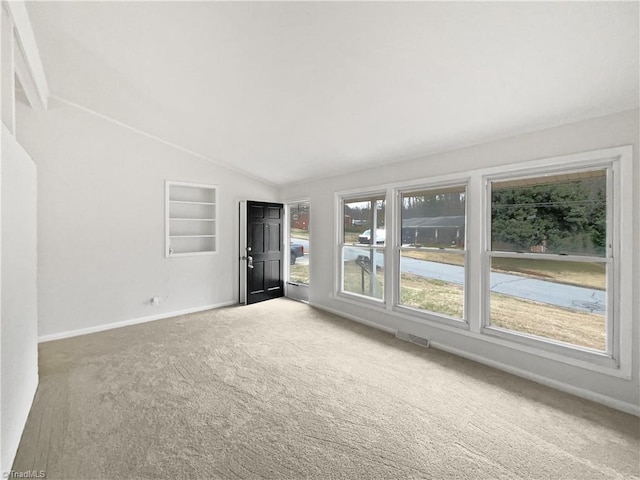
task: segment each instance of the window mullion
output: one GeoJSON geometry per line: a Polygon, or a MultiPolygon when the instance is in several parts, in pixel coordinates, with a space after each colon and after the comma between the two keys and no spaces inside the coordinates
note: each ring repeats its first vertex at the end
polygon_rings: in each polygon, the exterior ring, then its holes
{"type": "Polygon", "coordinates": [[[386,232],[385,243],[385,269],[384,273],[385,277],[385,289],[386,309],[390,312],[397,301],[397,285],[398,281],[397,270],[398,266],[396,249],[397,239],[396,228],[398,220],[397,199],[396,193],[392,187],[388,187],[386,194],[385,225],[386,232]]]}
{"type": "Polygon", "coordinates": [[[552,253],[548,254],[544,254],[524,252],[513,252],[489,251],[490,255],[495,258],[510,258],[519,259],[542,260],[548,260],[572,262],[606,263],[610,263],[611,257],[606,257],[582,255],[574,255],[556,254],[552,253]]]}
{"type": "Polygon", "coordinates": [[[470,178],[467,188],[467,198],[466,211],[467,221],[466,248],[468,253],[467,264],[467,281],[466,308],[468,325],[471,332],[480,333],[486,316],[485,287],[488,282],[486,271],[485,241],[487,224],[486,217],[486,209],[483,203],[486,197],[484,191],[485,185],[479,175],[475,174],[470,178]]]}

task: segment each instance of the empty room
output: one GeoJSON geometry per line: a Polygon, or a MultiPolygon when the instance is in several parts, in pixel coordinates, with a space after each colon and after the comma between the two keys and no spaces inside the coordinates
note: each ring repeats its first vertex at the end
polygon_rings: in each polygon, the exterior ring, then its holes
{"type": "Polygon", "coordinates": [[[92,479],[640,479],[640,2],[420,2],[0,1],[2,152],[0,175],[0,424],[0,470],[4,478],[92,479]]]}

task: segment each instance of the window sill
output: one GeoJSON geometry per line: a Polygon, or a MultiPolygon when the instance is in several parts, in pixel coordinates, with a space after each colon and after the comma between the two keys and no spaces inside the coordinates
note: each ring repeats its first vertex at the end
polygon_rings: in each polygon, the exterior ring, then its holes
{"type": "Polygon", "coordinates": [[[340,291],[333,297],[339,300],[358,305],[365,305],[381,311],[386,311],[386,301],[367,296],[348,292],[340,291]]]}
{"type": "Polygon", "coordinates": [[[409,317],[412,319],[419,319],[424,320],[430,325],[438,326],[441,325],[445,325],[453,327],[457,329],[462,329],[469,330],[469,324],[465,320],[438,314],[434,312],[423,311],[402,305],[395,305],[392,310],[405,317],[409,317]]]}
{"type": "Polygon", "coordinates": [[[485,326],[482,330],[482,334],[496,338],[499,338],[518,345],[522,345],[565,357],[587,362],[611,369],[618,369],[617,362],[607,353],[561,342],[548,339],[497,327],[485,326]]]}

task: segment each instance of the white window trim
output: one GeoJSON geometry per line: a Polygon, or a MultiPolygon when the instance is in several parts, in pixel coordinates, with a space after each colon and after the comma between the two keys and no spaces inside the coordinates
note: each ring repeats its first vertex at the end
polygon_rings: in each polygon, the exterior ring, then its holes
{"type": "MultiPolygon", "coordinates": [[[[632,232],[624,233],[625,222],[620,220],[625,212],[629,215],[631,208],[622,211],[623,206],[630,207],[631,200],[624,202],[625,183],[631,183],[631,170],[631,146],[588,152],[520,164],[501,169],[497,172],[487,172],[482,176],[484,216],[482,242],[482,312],[481,333],[501,338],[521,344],[586,361],[610,368],[618,368],[625,378],[631,375],[630,357],[631,344],[626,348],[621,341],[626,337],[631,338],[631,309],[623,313],[621,299],[626,298],[620,288],[625,267],[620,258],[632,258],[631,243],[625,237],[631,239],[632,232]],[[607,263],[608,270],[607,291],[607,352],[602,352],[566,343],[489,325],[490,311],[490,262],[492,257],[527,258],[541,258],[560,261],[580,260],[607,263]],[[557,256],[529,253],[491,252],[491,218],[490,183],[494,181],[551,175],[601,169],[607,170],[607,238],[614,240],[605,257],[571,256],[557,256]],[[622,251],[623,244],[628,251],[622,251]]],[[[627,272],[630,283],[632,274],[627,272]]],[[[626,223],[632,225],[632,217],[626,223]]],[[[628,262],[625,270],[631,269],[628,262]]]]}
{"type": "Polygon", "coordinates": [[[404,320],[455,333],[467,337],[614,377],[630,379],[632,362],[633,272],[633,148],[629,145],[474,170],[463,175],[458,173],[334,192],[334,212],[336,212],[334,251],[334,290],[330,298],[404,320]],[[485,261],[487,220],[487,199],[485,185],[486,178],[511,177],[527,172],[578,169],[601,166],[608,161],[614,170],[614,199],[611,206],[617,231],[614,247],[616,259],[629,259],[617,265],[614,283],[615,299],[608,302],[614,309],[613,315],[617,320],[614,341],[618,348],[616,362],[601,364],[594,360],[598,355],[583,356],[579,349],[573,349],[576,355],[570,355],[571,348],[542,349],[539,342],[529,345],[486,332],[482,323],[486,305],[484,294],[485,261]],[[467,269],[466,309],[467,321],[466,328],[449,324],[430,315],[417,315],[412,311],[399,311],[393,307],[397,301],[396,286],[398,256],[394,251],[398,240],[387,241],[385,247],[385,303],[372,301],[368,298],[350,294],[340,295],[341,281],[342,203],[343,198],[364,196],[386,190],[387,212],[386,225],[396,233],[397,213],[388,214],[397,210],[397,191],[448,183],[467,184],[467,226],[466,231],[467,269]]]}
{"type": "MultiPolygon", "coordinates": [[[[311,200],[308,198],[296,199],[283,202],[285,213],[285,218],[286,226],[284,234],[284,238],[285,246],[290,245],[291,239],[291,235],[290,228],[291,222],[290,205],[297,203],[309,203],[309,218],[311,219],[311,200]]],[[[284,260],[287,266],[285,270],[285,280],[284,278],[285,288],[289,285],[292,285],[298,287],[305,287],[309,288],[309,284],[294,282],[290,282],[290,248],[284,248],[284,260]]],[[[310,222],[308,227],[309,235],[309,251],[311,251],[311,246],[312,238],[311,231],[312,227],[310,222]]]]}
{"type": "Polygon", "coordinates": [[[335,197],[337,205],[338,216],[337,220],[336,237],[336,251],[334,257],[337,261],[337,265],[334,288],[334,292],[337,297],[358,299],[357,301],[374,305],[380,305],[384,306],[389,304],[389,288],[387,278],[387,272],[389,265],[389,254],[390,248],[389,235],[385,234],[385,242],[384,246],[370,245],[365,248],[383,251],[384,258],[384,276],[383,299],[378,299],[370,296],[349,292],[343,290],[344,272],[343,252],[345,247],[352,246],[344,243],[344,207],[345,203],[350,201],[364,199],[368,197],[373,198],[384,195],[385,203],[385,214],[384,223],[386,232],[389,232],[389,193],[387,188],[372,189],[351,191],[340,194],[336,193],[335,197]]]}
{"type": "Polygon", "coordinates": [[[469,274],[469,252],[467,246],[468,237],[467,233],[469,177],[459,181],[433,181],[399,187],[394,190],[394,197],[396,201],[395,216],[396,222],[393,239],[393,261],[397,268],[392,285],[394,292],[393,310],[397,312],[418,317],[436,322],[441,322],[457,328],[469,329],[469,305],[468,296],[469,274]],[[400,263],[402,250],[413,250],[402,246],[402,237],[400,225],[402,220],[402,204],[401,199],[402,195],[420,191],[436,190],[451,187],[465,187],[465,227],[464,250],[427,248],[415,248],[416,251],[435,251],[445,253],[464,254],[464,266],[465,278],[463,304],[463,319],[435,312],[411,307],[400,303],[401,277],[400,263]]]}
{"type": "MultiPolygon", "coordinates": [[[[284,248],[285,259],[284,292],[286,297],[305,303],[309,304],[311,277],[308,284],[300,283],[291,281],[290,262],[290,248],[284,248]]],[[[285,246],[290,244],[291,240],[290,221],[291,223],[290,212],[290,205],[297,203],[309,203],[309,214],[310,222],[308,226],[309,236],[309,247],[308,251],[312,252],[312,229],[311,220],[312,216],[311,209],[311,197],[300,198],[298,197],[284,202],[285,220],[287,228],[284,229],[284,238],[285,246]]],[[[309,260],[311,265],[312,260],[310,255],[309,260]]],[[[313,270],[310,265],[310,275],[313,270]]]]}

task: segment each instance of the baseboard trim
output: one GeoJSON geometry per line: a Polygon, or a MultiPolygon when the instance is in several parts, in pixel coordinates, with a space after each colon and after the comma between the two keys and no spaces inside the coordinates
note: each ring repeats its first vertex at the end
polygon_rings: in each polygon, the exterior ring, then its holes
{"type": "Polygon", "coordinates": [[[323,305],[309,304],[313,307],[324,311],[353,321],[370,327],[378,329],[390,334],[395,335],[397,330],[387,326],[374,322],[352,315],[327,307],[323,305]]]}
{"type": "Polygon", "coordinates": [[[431,347],[437,349],[465,358],[514,375],[582,398],[640,417],[640,407],[630,403],[621,401],[613,398],[578,387],[570,385],[536,374],[495,361],[437,342],[430,342],[431,347]]]}
{"type": "MultiPolygon", "coordinates": [[[[19,418],[19,434],[13,438],[8,439],[8,441],[3,443],[2,449],[9,452],[8,460],[8,464],[0,467],[3,473],[11,471],[20,443],[33,404],[39,383],[39,376],[36,372],[32,379],[27,398],[27,402],[25,403],[19,418]]],[[[3,425],[4,430],[5,425],[3,425]]]]}
{"type": "Polygon", "coordinates": [[[167,312],[161,314],[127,320],[80,329],[72,330],[53,334],[45,335],[38,337],[38,343],[42,343],[57,340],[109,330],[153,321],[213,309],[229,306],[236,305],[238,301],[229,301],[216,304],[202,306],[183,310],[167,312]]]}
{"type": "MultiPolygon", "coordinates": [[[[433,348],[441,350],[514,375],[555,389],[560,391],[574,395],[632,415],[640,417],[640,406],[630,403],[618,400],[608,396],[597,393],[578,387],[570,385],[496,361],[437,342],[431,341],[429,345],[433,348]]],[[[390,327],[361,318],[354,315],[344,313],[334,309],[318,305],[311,305],[314,307],[327,312],[395,335],[397,331],[390,327]]]]}

